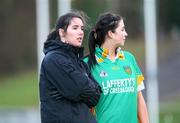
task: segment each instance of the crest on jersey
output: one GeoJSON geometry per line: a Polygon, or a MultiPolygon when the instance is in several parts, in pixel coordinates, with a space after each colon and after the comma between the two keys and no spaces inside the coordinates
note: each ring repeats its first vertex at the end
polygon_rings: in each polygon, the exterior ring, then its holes
{"type": "Polygon", "coordinates": [[[102,70],[100,73],[100,77],[104,77],[108,76],[108,73],[102,70]]]}
{"type": "Polygon", "coordinates": [[[123,66],[125,72],[130,75],[132,74],[132,71],[130,66],[123,66]]]}

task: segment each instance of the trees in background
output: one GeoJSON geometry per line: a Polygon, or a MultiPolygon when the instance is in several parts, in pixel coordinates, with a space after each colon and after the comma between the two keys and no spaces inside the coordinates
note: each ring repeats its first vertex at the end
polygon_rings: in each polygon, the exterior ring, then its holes
{"type": "MultiPolygon", "coordinates": [[[[1,0],[0,3],[0,44],[1,42],[0,49],[0,58],[1,56],[0,65],[0,75],[4,73],[13,72],[17,71],[31,68],[35,68],[37,63],[36,48],[37,50],[36,43],[36,10],[35,6],[36,0],[30,0],[26,1],[22,0],[1,0]]],[[[129,38],[138,38],[144,35],[144,29],[143,4],[143,0],[134,0],[133,2],[130,0],[72,0],[72,8],[85,11],[90,18],[88,23],[91,27],[94,23],[99,14],[107,11],[111,11],[119,14],[126,18],[125,22],[127,30],[129,34],[129,38]]],[[[175,30],[180,30],[180,0],[174,0],[170,1],[168,0],[157,0],[157,27],[159,35],[167,36],[175,30]]],[[[57,0],[50,0],[50,13],[51,17],[50,19],[51,29],[54,25],[55,21],[57,17],[57,0]]],[[[87,30],[86,35],[87,36],[87,30]]]]}
{"type": "Polygon", "coordinates": [[[1,0],[0,3],[0,28],[1,26],[0,33],[0,43],[1,41],[0,50],[0,75],[7,73],[14,72],[19,70],[23,70],[27,68],[32,68],[30,67],[36,66],[36,33],[35,6],[35,1],[13,0],[1,0]]]}

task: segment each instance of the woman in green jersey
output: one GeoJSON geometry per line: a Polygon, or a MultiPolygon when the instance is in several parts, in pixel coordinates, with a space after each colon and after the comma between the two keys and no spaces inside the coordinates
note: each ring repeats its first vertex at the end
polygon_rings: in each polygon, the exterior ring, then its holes
{"type": "Polygon", "coordinates": [[[102,88],[103,92],[101,96],[97,106],[95,108],[95,113],[98,123],[149,123],[147,110],[144,98],[141,91],[145,88],[143,82],[144,78],[138,66],[134,57],[130,52],[122,50],[120,46],[124,46],[125,40],[128,34],[125,29],[123,18],[117,15],[110,13],[106,13],[101,15],[89,35],[89,39],[88,46],[89,44],[90,55],[85,60],[88,64],[90,68],[93,75],[98,82],[102,88]]]}

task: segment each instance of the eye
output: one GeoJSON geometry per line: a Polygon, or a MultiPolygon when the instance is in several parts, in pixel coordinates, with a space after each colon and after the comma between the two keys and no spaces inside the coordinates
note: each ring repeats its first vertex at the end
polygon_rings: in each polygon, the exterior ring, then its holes
{"type": "Polygon", "coordinates": [[[125,31],[125,28],[122,28],[121,31],[125,31]]]}
{"type": "Polygon", "coordinates": [[[73,27],[74,30],[78,29],[76,28],[78,27],[73,27]]]}
{"type": "Polygon", "coordinates": [[[84,31],[85,30],[84,27],[81,27],[81,30],[84,31]]]}
{"type": "Polygon", "coordinates": [[[77,25],[73,25],[72,28],[73,30],[77,30],[78,28],[78,26],[77,25]]]}

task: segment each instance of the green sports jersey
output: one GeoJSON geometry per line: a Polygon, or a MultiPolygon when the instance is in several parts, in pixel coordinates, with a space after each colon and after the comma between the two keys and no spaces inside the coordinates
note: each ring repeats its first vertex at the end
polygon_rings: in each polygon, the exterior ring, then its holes
{"type": "MultiPolygon", "coordinates": [[[[108,50],[106,49],[97,47],[95,52],[98,65],[94,66],[94,67],[91,72],[94,77],[100,85],[102,88],[103,93],[102,94],[100,99],[96,107],[95,108],[95,113],[98,123],[138,123],[137,114],[137,92],[143,89],[144,89],[143,78],[144,80],[144,78],[139,68],[133,55],[127,51],[123,51],[121,50],[117,52],[117,55],[114,61],[110,60],[108,57],[108,50]]],[[[84,60],[87,61],[87,59],[84,60]]]]}

